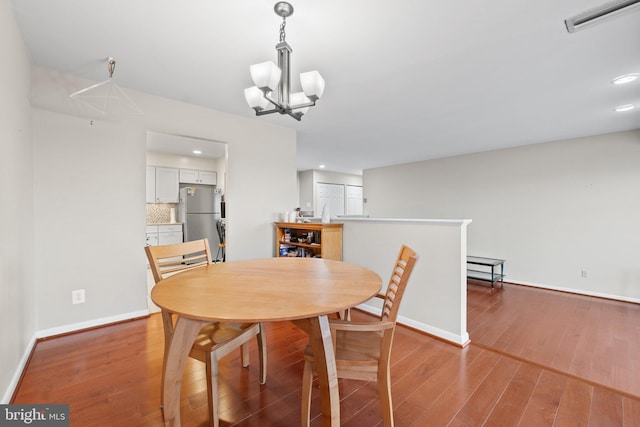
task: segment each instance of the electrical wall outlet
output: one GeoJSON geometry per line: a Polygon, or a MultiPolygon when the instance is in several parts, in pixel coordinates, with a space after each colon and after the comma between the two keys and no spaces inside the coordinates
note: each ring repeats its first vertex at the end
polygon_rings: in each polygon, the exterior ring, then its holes
{"type": "Polygon", "coordinates": [[[72,293],[72,304],[80,304],[85,303],[85,291],[84,289],[81,289],[77,290],[73,290],[72,293]]]}
{"type": "Polygon", "coordinates": [[[582,270],[581,273],[581,277],[583,278],[587,278],[587,272],[586,270],[582,270]]]}

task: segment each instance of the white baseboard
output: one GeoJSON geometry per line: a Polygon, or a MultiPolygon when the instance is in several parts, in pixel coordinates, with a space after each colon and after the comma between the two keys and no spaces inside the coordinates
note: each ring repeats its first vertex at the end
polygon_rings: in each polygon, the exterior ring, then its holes
{"type": "Polygon", "coordinates": [[[61,326],[39,331],[36,332],[36,338],[38,339],[82,330],[128,320],[149,315],[149,309],[139,311],[121,314],[98,319],[61,326]]]}
{"type": "Polygon", "coordinates": [[[579,289],[567,288],[548,285],[541,284],[530,282],[510,279],[507,283],[512,283],[517,285],[521,285],[550,290],[558,291],[580,295],[590,296],[595,297],[607,299],[640,304],[640,299],[596,292],[587,291],[579,289]]]}
{"type": "Polygon", "coordinates": [[[45,338],[57,335],[65,334],[95,327],[137,318],[149,315],[149,310],[141,310],[129,313],[119,314],[115,316],[104,317],[100,319],[89,320],[85,322],[75,323],[68,325],[60,326],[53,328],[37,331],[29,341],[11,379],[9,384],[2,397],[1,404],[8,404],[19,382],[23,372],[27,366],[29,359],[37,340],[41,338],[45,338]]]}
{"type": "MultiPolygon", "coordinates": [[[[470,343],[468,331],[461,335],[459,335],[419,322],[403,316],[398,316],[397,322],[401,324],[437,337],[441,339],[463,347],[470,343]]],[[[375,315],[380,315],[380,308],[371,306],[365,304],[361,304],[357,308],[375,315]]]]}
{"type": "Polygon", "coordinates": [[[34,334],[28,343],[25,349],[22,357],[16,368],[13,376],[0,402],[2,404],[9,404],[15,390],[28,361],[31,353],[35,345],[36,341],[36,335],[34,334]]]}
{"type": "Polygon", "coordinates": [[[13,395],[35,345],[37,340],[43,338],[82,330],[128,320],[149,315],[149,310],[139,310],[141,311],[132,312],[78,323],[37,331],[30,340],[25,349],[22,357],[16,368],[11,381],[3,395],[0,404],[8,404],[13,395]]]}
{"type": "MultiPolygon", "coordinates": [[[[457,335],[447,331],[402,316],[398,316],[398,323],[411,327],[415,329],[429,334],[463,347],[467,345],[470,341],[468,331],[461,335],[457,335]]],[[[640,299],[596,292],[575,289],[541,284],[530,282],[510,279],[508,283],[544,289],[600,298],[625,302],[640,304],[640,299]]],[[[369,313],[376,315],[380,314],[380,308],[365,304],[361,304],[357,308],[369,313]]]]}

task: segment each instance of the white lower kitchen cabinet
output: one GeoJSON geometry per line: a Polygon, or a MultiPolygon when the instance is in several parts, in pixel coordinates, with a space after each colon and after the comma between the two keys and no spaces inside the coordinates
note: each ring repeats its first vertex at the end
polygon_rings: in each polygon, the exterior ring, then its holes
{"type": "Polygon", "coordinates": [[[183,243],[183,235],[182,231],[178,232],[158,232],[158,245],[166,245],[179,243],[183,243]]]}
{"type": "Polygon", "coordinates": [[[182,243],[183,239],[182,224],[160,224],[158,225],[147,225],[146,229],[147,241],[147,245],[153,246],[182,243]]]}

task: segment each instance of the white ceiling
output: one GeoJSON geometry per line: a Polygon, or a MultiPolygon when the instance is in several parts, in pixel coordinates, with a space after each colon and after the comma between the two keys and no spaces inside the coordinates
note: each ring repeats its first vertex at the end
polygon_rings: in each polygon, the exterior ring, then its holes
{"type": "Polygon", "coordinates": [[[120,86],[298,129],[298,168],[305,171],[324,163],[328,170],[352,172],[366,168],[640,128],[640,108],[626,113],[614,113],[613,108],[621,104],[640,103],[640,81],[621,86],[611,85],[611,78],[640,70],[640,9],[569,35],[563,20],[603,4],[607,0],[488,0],[480,2],[459,0],[348,0],[291,0],[296,12],[287,20],[287,40],[293,48],[292,67],[293,91],[299,90],[298,73],[318,69],[328,84],[324,96],[299,123],[286,115],[255,117],[243,97],[243,89],[252,85],[248,65],[276,59],[275,49],[281,20],[273,11],[274,0],[12,0],[15,13],[35,65],[99,81],[107,79],[107,56],[117,59],[114,80],[120,86]]]}
{"type": "Polygon", "coordinates": [[[172,154],[181,156],[207,158],[217,159],[225,156],[226,148],[225,144],[213,141],[177,135],[171,135],[151,131],[147,131],[147,150],[172,154]],[[198,154],[194,153],[196,150],[201,152],[198,154]]]}

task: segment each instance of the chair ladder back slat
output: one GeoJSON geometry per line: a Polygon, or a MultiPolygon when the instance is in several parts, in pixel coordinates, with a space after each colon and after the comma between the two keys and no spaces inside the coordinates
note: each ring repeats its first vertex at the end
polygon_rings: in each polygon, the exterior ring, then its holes
{"type": "Polygon", "coordinates": [[[161,246],[148,246],[144,248],[156,283],[170,275],[194,268],[212,263],[211,251],[207,239],[201,239],[201,240],[161,246]]]}
{"type": "Polygon", "coordinates": [[[381,315],[381,320],[386,321],[391,321],[395,322],[398,314],[399,305],[405,290],[410,275],[417,259],[416,253],[404,244],[401,249],[393,269],[387,289],[381,315]]]}
{"type": "Polygon", "coordinates": [[[165,258],[158,258],[159,260],[158,265],[162,267],[174,265],[180,263],[192,264],[195,263],[206,263],[207,259],[206,253],[204,251],[200,253],[183,255],[182,254],[181,258],[175,257],[165,258]],[[162,259],[165,261],[160,261],[162,259]]]}
{"type": "Polygon", "coordinates": [[[180,272],[183,271],[202,266],[209,264],[205,262],[199,262],[197,263],[193,263],[185,264],[187,263],[174,264],[170,267],[161,268],[160,273],[161,271],[162,278],[166,278],[172,273],[180,272]]]}

